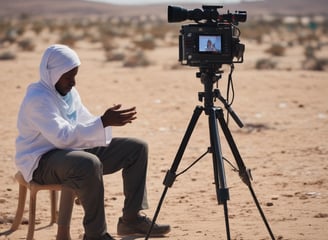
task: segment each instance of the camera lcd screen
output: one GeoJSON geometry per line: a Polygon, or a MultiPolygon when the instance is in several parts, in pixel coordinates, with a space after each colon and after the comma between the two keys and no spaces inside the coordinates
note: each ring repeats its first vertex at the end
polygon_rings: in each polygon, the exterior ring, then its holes
{"type": "Polygon", "coordinates": [[[221,35],[199,35],[199,53],[220,53],[222,52],[221,39],[221,35]]]}

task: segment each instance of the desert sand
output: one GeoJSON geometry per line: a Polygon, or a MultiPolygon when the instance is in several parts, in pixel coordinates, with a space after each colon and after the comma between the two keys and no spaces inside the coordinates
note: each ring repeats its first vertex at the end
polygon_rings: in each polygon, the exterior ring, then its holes
{"type": "MultiPolygon", "coordinates": [[[[283,56],[273,57],[266,52],[276,35],[272,34],[262,44],[250,39],[242,39],[246,46],[245,63],[235,65],[233,76],[235,98],[232,107],[246,126],[240,129],[230,117],[229,126],[245,164],[252,172],[254,190],[276,239],[303,240],[325,240],[328,235],[328,140],[328,69],[320,71],[306,70],[301,67],[304,59],[304,46],[296,44],[287,48],[283,56]],[[272,58],[277,62],[276,68],[260,70],[254,67],[257,61],[263,57],[272,58]]],[[[149,144],[148,195],[151,208],[144,211],[149,217],[153,216],[164,187],[162,183],[166,172],[170,168],[195,106],[204,104],[198,101],[198,92],[203,91],[203,85],[196,76],[197,68],[179,65],[177,39],[157,40],[154,49],[143,51],[150,64],[146,66],[124,67],[121,61],[107,61],[101,44],[77,39],[74,46],[82,61],[76,86],[85,105],[95,114],[102,114],[107,107],[120,103],[125,107],[137,106],[138,118],[134,123],[127,126],[114,128],[114,136],[131,136],[145,139],[149,144]]],[[[33,51],[22,51],[14,44],[3,44],[0,50],[9,49],[18,54],[15,59],[0,62],[0,80],[2,89],[0,115],[0,159],[0,239],[25,239],[27,231],[28,203],[24,216],[25,223],[15,232],[8,235],[4,234],[10,227],[17,206],[18,186],[13,177],[16,171],[14,162],[17,113],[27,85],[39,79],[38,67],[44,48],[58,40],[58,32],[51,33],[44,31],[37,37],[31,34],[36,44],[33,51]]],[[[173,187],[169,189],[159,215],[158,222],[171,224],[172,230],[164,239],[185,240],[226,239],[223,207],[217,203],[211,155],[208,154],[187,172],[176,179],[173,187]]],[[[229,164],[225,163],[225,173],[230,195],[228,202],[231,240],[270,239],[268,233],[247,187],[229,164]]],[[[123,198],[121,172],[104,177],[106,212],[109,232],[118,239],[137,239],[133,237],[120,238],[116,234],[116,224],[121,212],[123,198]]],[[[210,144],[207,116],[202,113],[177,171],[180,172],[206,151],[210,144]]],[[[38,194],[35,240],[55,240],[57,225],[48,226],[50,215],[48,192],[43,191],[38,194]]],[[[83,233],[82,221],[83,213],[81,206],[75,204],[72,217],[71,232],[72,239],[82,239],[83,233]]],[[[236,164],[221,130],[219,130],[224,158],[236,164]]],[[[224,72],[218,86],[225,97],[229,67],[223,66],[224,72]]],[[[131,46],[128,38],[118,39],[119,47],[131,46]]],[[[318,54],[324,58],[328,57],[328,46],[324,45],[318,54]]],[[[322,42],[327,43],[327,36],[322,36],[322,42]]],[[[216,105],[224,109],[223,105],[217,100],[216,105]]]]}

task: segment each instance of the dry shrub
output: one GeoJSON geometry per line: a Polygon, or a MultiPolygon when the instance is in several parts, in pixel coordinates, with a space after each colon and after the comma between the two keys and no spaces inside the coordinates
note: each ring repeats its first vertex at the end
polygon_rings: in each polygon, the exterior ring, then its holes
{"type": "Polygon", "coordinates": [[[12,60],[16,59],[17,55],[16,57],[16,54],[10,51],[5,51],[1,53],[0,54],[0,60],[12,60]]]}
{"type": "Polygon", "coordinates": [[[313,58],[308,58],[302,62],[302,68],[305,70],[322,71],[327,71],[328,69],[328,59],[326,58],[319,58],[311,57],[313,58]]]}
{"type": "Polygon", "coordinates": [[[123,24],[118,20],[118,22],[117,22],[112,19],[104,22],[100,22],[98,25],[98,30],[100,35],[105,36],[110,38],[119,37],[123,38],[129,36],[129,31],[127,26],[123,24]]]}
{"type": "Polygon", "coordinates": [[[270,59],[266,59],[262,58],[263,59],[259,59],[256,63],[255,68],[260,70],[269,69],[275,69],[276,67],[276,63],[274,62],[270,59]]]}
{"type": "Polygon", "coordinates": [[[174,63],[168,66],[169,71],[170,70],[179,70],[184,68],[184,66],[180,63],[174,63]]]}
{"type": "Polygon", "coordinates": [[[74,47],[76,42],[78,39],[79,38],[72,33],[68,31],[62,33],[60,38],[59,41],[58,39],[59,43],[67,45],[71,47],[74,47]]]}
{"type": "Polygon", "coordinates": [[[19,37],[19,33],[17,29],[13,27],[10,27],[6,32],[4,37],[3,37],[2,41],[6,42],[7,41],[11,43],[12,43],[16,42],[19,37]]]}
{"type": "Polygon", "coordinates": [[[277,44],[273,44],[270,48],[265,51],[265,52],[270,54],[274,56],[284,56],[285,52],[285,47],[281,46],[283,45],[277,44]]]}
{"type": "Polygon", "coordinates": [[[136,46],[142,49],[147,50],[152,50],[156,47],[155,38],[150,34],[147,34],[140,36],[133,41],[136,46]]]}
{"type": "Polygon", "coordinates": [[[92,28],[85,28],[82,33],[83,37],[83,39],[87,40],[92,43],[96,43],[101,41],[100,37],[101,37],[98,31],[98,29],[92,28]]]}
{"type": "Polygon", "coordinates": [[[112,38],[108,37],[109,36],[102,35],[100,39],[100,41],[105,52],[109,52],[115,49],[115,44],[113,42],[112,38]]]}
{"type": "MultiPolygon", "coordinates": [[[[179,28],[178,29],[176,25],[167,24],[167,22],[162,19],[157,19],[153,21],[152,22],[152,26],[148,31],[153,37],[157,39],[161,39],[165,38],[166,34],[171,31],[174,27],[174,32],[177,33],[179,32],[179,28]]],[[[179,26],[180,28],[180,25],[178,25],[179,26]]]]}
{"type": "Polygon", "coordinates": [[[35,44],[32,39],[28,38],[24,39],[23,39],[18,42],[18,46],[24,51],[34,51],[35,47],[35,44]]]}
{"type": "Polygon", "coordinates": [[[106,57],[106,61],[123,61],[125,58],[126,57],[123,51],[121,50],[119,50],[115,49],[117,50],[107,51],[105,53],[106,57]]]}
{"type": "Polygon", "coordinates": [[[53,33],[56,29],[57,28],[57,24],[55,20],[47,19],[46,19],[43,21],[45,25],[45,28],[49,30],[49,32],[53,33]]]}
{"type": "Polygon", "coordinates": [[[298,43],[302,45],[313,42],[316,42],[318,38],[318,36],[317,36],[311,32],[309,33],[304,32],[302,33],[301,33],[297,35],[297,39],[298,43]]]}
{"type": "Polygon", "coordinates": [[[304,54],[306,58],[307,59],[311,58],[315,58],[315,48],[309,45],[307,46],[306,46],[304,50],[304,54]]]}
{"type": "Polygon", "coordinates": [[[38,35],[46,28],[46,23],[43,21],[36,21],[32,23],[32,27],[31,27],[34,32],[38,35]]]}
{"type": "Polygon", "coordinates": [[[249,39],[254,40],[259,43],[262,43],[263,41],[263,35],[264,37],[267,33],[268,35],[268,30],[260,25],[259,24],[255,25],[253,24],[251,24],[242,29],[242,37],[246,39],[249,39]]]}
{"type": "Polygon", "coordinates": [[[4,33],[11,25],[11,23],[8,19],[0,18],[0,34],[4,33]]]}
{"type": "Polygon", "coordinates": [[[124,67],[142,67],[149,66],[150,64],[150,62],[146,56],[143,51],[136,51],[138,52],[134,53],[126,58],[123,64],[124,67]]]}

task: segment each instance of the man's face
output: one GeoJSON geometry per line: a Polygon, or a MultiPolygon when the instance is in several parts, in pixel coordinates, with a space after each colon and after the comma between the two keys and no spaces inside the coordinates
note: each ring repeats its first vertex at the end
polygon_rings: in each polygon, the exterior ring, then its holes
{"type": "Polygon", "coordinates": [[[56,90],[63,96],[64,96],[69,92],[71,91],[72,87],[76,85],[75,76],[77,75],[78,71],[78,67],[76,67],[71,70],[63,74],[60,78],[55,85],[56,90]]]}

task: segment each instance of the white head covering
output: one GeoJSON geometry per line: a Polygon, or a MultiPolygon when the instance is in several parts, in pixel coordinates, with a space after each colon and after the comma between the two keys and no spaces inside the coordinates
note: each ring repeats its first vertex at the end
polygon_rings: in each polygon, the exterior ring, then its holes
{"type": "Polygon", "coordinates": [[[55,88],[55,85],[63,74],[71,70],[76,67],[78,67],[81,63],[79,58],[75,51],[65,45],[55,44],[48,47],[45,51],[42,58],[40,65],[40,83],[48,89],[54,97],[54,99],[57,103],[60,110],[67,120],[74,121],[76,120],[76,111],[75,102],[79,100],[78,94],[74,88],[68,93],[64,96],[60,95],[55,88]]]}
{"type": "Polygon", "coordinates": [[[54,44],[47,48],[44,53],[41,61],[40,68],[40,81],[45,84],[52,89],[54,89],[54,87],[57,82],[62,75],[67,72],[80,65],[81,63],[79,58],[75,51],[67,46],[58,44],[54,44]]]}

